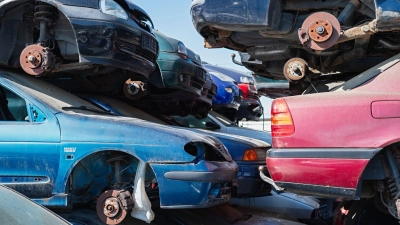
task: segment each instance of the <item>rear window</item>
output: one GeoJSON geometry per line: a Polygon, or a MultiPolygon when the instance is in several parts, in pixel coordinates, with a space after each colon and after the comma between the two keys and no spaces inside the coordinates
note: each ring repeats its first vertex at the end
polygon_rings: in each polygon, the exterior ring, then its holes
{"type": "Polygon", "coordinates": [[[341,85],[337,86],[329,92],[335,92],[346,91],[351,90],[360,86],[365,83],[370,81],[391,67],[397,64],[400,60],[400,54],[399,54],[381,63],[362,73],[349,80],[341,85]]]}

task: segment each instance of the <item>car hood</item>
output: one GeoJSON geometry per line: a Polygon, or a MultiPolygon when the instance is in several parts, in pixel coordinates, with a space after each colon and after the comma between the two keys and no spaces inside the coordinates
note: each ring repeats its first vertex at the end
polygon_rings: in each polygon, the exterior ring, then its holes
{"type": "Polygon", "coordinates": [[[178,44],[180,41],[176,39],[169,37],[159,31],[154,30],[154,35],[155,33],[156,38],[159,43],[160,52],[177,52],[177,48],[178,44]]]}
{"type": "MultiPolygon", "coordinates": [[[[190,142],[201,142],[212,146],[218,151],[229,161],[231,161],[231,156],[225,149],[218,146],[223,144],[215,138],[203,135],[193,132],[189,132],[186,130],[176,129],[172,127],[149,122],[143,120],[127,117],[100,115],[89,115],[77,113],[60,113],[56,115],[59,121],[61,129],[61,142],[90,142],[107,143],[126,144],[138,146],[147,146],[155,149],[159,148],[164,149],[172,149],[176,148],[183,149],[186,144],[190,142]]],[[[185,153],[188,157],[189,161],[193,160],[193,157],[185,153]]]]}
{"type": "Polygon", "coordinates": [[[264,142],[271,144],[272,142],[271,134],[269,132],[256,130],[242,127],[230,126],[227,127],[227,131],[229,134],[233,134],[248,137],[256,139],[261,140],[264,142]]]}
{"type": "Polygon", "coordinates": [[[212,135],[212,136],[217,138],[221,140],[224,139],[236,142],[239,142],[250,146],[253,148],[269,148],[272,146],[271,145],[264,141],[248,137],[244,136],[237,135],[224,133],[212,131],[205,130],[195,129],[197,133],[212,135]]]}
{"type": "Polygon", "coordinates": [[[187,51],[187,57],[191,59],[194,63],[200,66],[202,66],[200,57],[194,53],[191,49],[187,48],[186,47],[187,51]]]}

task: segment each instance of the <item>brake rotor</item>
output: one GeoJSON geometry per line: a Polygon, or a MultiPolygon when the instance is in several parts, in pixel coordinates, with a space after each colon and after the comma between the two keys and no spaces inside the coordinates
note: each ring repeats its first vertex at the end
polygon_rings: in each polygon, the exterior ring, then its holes
{"type": "Polygon", "coordinates": [[[286,79],[292,82],[294,82],[303,79],[306,74],[308,67],[308,65],[306,61],[300,58],[292,58],[285,63],[284,68],[284,75],[286,79]]]}
{"type": "Polygon", "coordinates": [[[42,46],[34,44],[35,45],[30,45],[28,46],[21,52],[20,57],[20,64],[23,70],[27,73],[31,75],[37,76],[41,74],[45,71],[42,67],[44,49],[42,46]]]}
{"type": "Polygon", "coordinates": [[[136,100],[142,97],[146,94],[146,86],[143,82],[139,81],[131,81],[131,79],[128,79],[125,83],[123,89],[124,93],[127,98],[132,100],[136,100]]]}
{"type": "Polygon", "coordinates": [[[340,36],[341,29],[340,24],[336,17],[329,13],[323,12],[319,12],[312,14],[306,18],[298,32],[299,38],[301,43],[311,48],[312,49],[321,51],[329,48],[333,46],[338,40],[340,36]]]}
{"type": "Polygon", "coordinates": [[[123,204],[121,202],[118,198],[120,191],[114,190],[109,190],[100,195],[97,201],[96,208],[97,213],[99,217],[104,223],[112,225],[117,224],[123,221],[127,214],[128,210],[123,208],[123,204]]]}

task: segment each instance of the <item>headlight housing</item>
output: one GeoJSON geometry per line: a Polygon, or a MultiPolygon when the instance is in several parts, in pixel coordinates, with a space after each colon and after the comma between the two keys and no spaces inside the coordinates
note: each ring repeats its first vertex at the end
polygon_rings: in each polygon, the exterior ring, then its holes
{"type": "Polygon", "coordinates": [[[226,92],[228,93],[232,93],[233,91],[233,89],[231,88],[225,88],[226,92]]]}
{"type": "Polygon", "coordinates": [[[185,46],[182,42],[179,42],[177,47],[177,51],[180,57],[185,60],[187,59],[187,50],[185,46]]]}
{"type": "Polygon", "coordinates": [[[100,10],[102,13],[114,16],[118,18],[124,19],[126,20],[128,19],[128,15],[126,12],[119,4],[112,0],[100,0],[99,2],[100,10]]]}

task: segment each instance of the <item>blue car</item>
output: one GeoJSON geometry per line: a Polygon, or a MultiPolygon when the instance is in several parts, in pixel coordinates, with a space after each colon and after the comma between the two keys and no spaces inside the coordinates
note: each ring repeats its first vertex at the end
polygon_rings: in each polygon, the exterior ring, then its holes
{"type": "Polygon", "coordinates": [[[212,101],[212,106],[213,110],[225,115],[231,120],[235,120],[236,116],[236,112],[238,111],[240,105],[241,99],[241,94],[240,89],[235,81],[231,78],[219,72],[212,70],[208,70],[209,74],[210,74],[213,81],[217,87],[217,92],[212,101]]]}
{"type": "MultiPolygon", "coordinates": [[[[219,139],[228,149],[232,157],[238,165],[239,170],[237,176],[238,186],[233,188],[232,192],[233,196],[246,197],[263,196],[268,195],[271,189],[269,185],[265,185],[261,179],[259,174],[258,167],[265,165],[266,152],[271,146],[266,142],[247,137],[217,132],[208,131],[192,128],[194,124],[189,125],[187,118],[189,117],[196,121],[194,116],[191,115],[187,117],[171,116],[160,116],[159,119],[122,102],[112,98],[103,96],[86,94],[77,94],[82,98],[101,108],[117,115],[138,118],[159,124],[181,126],[186,132],[195,132],[203,135],[212,136],[219,139]]],[[[267,132],[265,135],[268,136],[267,132]]]]}
{"type": "Polygon", "coordinates": [[[236,183],[237,166],[223,144],[215,138],[165,126],[157,125],[137,119],[116,116],[50,84],[26,75],[0,71],[0,183],[21,193],[48,207],[68,208],[78,204],[87,204],[96,203],[99,217],[106,223],[111,220],[120,223],[130,210],[133,217],[149,222],[153,219],[154,215],[151,209],[151,204],[156,202],[163,208],[185,208],[208,207],[228,201],[230,197],[230,183],[236,183]]]}

